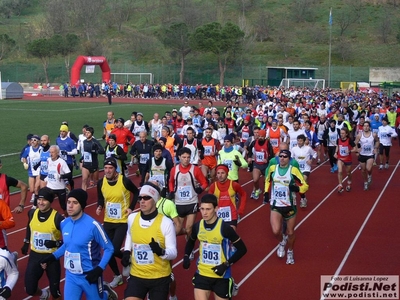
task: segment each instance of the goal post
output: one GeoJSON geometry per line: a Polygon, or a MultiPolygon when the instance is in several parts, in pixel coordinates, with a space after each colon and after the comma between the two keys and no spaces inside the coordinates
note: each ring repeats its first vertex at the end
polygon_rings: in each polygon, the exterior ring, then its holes
{"type": "Polygon", "coordinates": [[[131,82],[139,84],[142,83],[147,82],[145,83],[153,84],[153,77],[154,79],[153,73],[111,73],[112,79],[112,81],[117,82],[123,83],[131,82]]]}
{"type": "Polygon", "coordinates": [[[289,78],[285,78],[281,80],[280,86],[284,86],[286,88],[293,87],[291,86],[300,87],[305,87],[315,89],[324,89],[325,87],[325,79],[309,79],[289,78]]]}

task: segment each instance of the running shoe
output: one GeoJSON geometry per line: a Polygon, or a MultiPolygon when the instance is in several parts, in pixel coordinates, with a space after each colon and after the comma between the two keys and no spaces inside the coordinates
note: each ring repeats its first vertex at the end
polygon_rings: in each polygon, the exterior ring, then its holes
{"type": "Polygon", "coordinates": [[[369,186],[372,182],[372,175],[368,175],[368,179],[367,182],[369,186]]]}
{"type": "Polygon", "coordinates": [[[133,163],[132,161],[129,163],[129,167],[133,167],[133,163]]]}
{"type": "Polygon", "coordinates": [[[379,168],[379,170],[383,170],[383,165],[380,165],[379,168]]]}
{"type": "Polygon", "coordinates": [[[338,171],[337,163],[336,165],[335,163],[333,167],[334,171],[334,172],[338,171]]]}
{"type": "Polygon", "coordinates": [[[113,279],[109,284],[112,288],[114,288],[118,286],[123,284],[123,280],[122,275],[115,275],[113,279]]]}
{"type": "Polygon", "coordinates": [[[237,296],[239,291],[239,287],[235,282],[233,285],[232,296],[237,296]]]}
{"type": "Polygon", "coordinates": [[[255,191],[254,194],[254,199],[258,199],[261,191],[259,190],[261,189],[259,189],[255,191]]]}
{"type": "Polygon", "coordinates": [[[338,188],[338,193],[342,193],[344,190],[342,185],[339,185],[338,188]]]}
{"type": "Polygon", "coordinates": [[[317,165],[321,164],[320,163],[320,159],[317,160],[317,165]]]}
{"type": "Polygon", "coordinates": [[[307,199],[305,198],[301,198],[300,201],[300,207],[302,208],[306,208],[307,206],[307,199]]]}
{"type": "Polygon", "coordinates": [[[389,168],[389,164],[387,162],[385,165],[385,169],[388,169],[389,168]]]}
{"type": "Polygon", "coordinates": [[[334,167],[331,167],[330,172],[333,173],[334,173],[334,167]]]}
{"type": "Polygon", "coordinates": [[[176,296],[171,296],[170,295],[169,300],[178,300],[177,296],[175,295],[176,296]]]}
{"type": "Polygon", "coordinates": [[[42,294],[39,299],[42,300],[46,300],[50,299],[51,294],[49,290],[50,289],[44,289],[46,290],[42,290],[42,294]]]}
{"type": "Polygon", "coordinates": [[[118,300],[118,295],[110,286],[110,284],[104,281],[103,283],[104,291],[107,293],[108,297],[107,299],[110,300],[118,300]]]}
{"type": "Polygon", "coordinates": [[[250,196],[250,199],[254,199],[255,197],[255,193],[253,190],[250,196]]]}
{"type": "Polygon", "coordinates": [[[123,276],[128,277],[130,276],[130,269],[131,265],[129,264],[127,267],[123,267],[122,274],[123,276]]]}
{"type": "Polygon", "coordinates": [[[293,250],[288,250],[287,253],[287,259],[286,264],[293,264],[295,263],[294,259],[293,250]]]}
{"type": "Polygon", "coordinates": [[[30,203],[34,203],[35,198],[35,194],[32,194],[30,201],[30,203]]]}
{"type": "Polygon", "coordinates": [[[346,191],[349,192],[351,191],[351,185],[347,185],[346,187],[346,191]]]}
{"type": "Polygon", "coordinates": [[[364,182],[364,191],[368,190],[369,185],[368,182],[364,182]]]}
{"type": "Polygon", "coordinates": [[[282,241],[278,244],[277,255],[278,257],[283,258],[285,255],[285,248],[287,241],[287,235],[283,235],[283,237],[282,241]]]}

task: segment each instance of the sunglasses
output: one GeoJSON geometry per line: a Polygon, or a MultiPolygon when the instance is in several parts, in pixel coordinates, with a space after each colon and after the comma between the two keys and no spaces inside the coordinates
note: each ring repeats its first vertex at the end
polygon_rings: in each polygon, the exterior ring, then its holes
{"type": "Polygon", "coordinates": [[[146,201],[152,199],[152,197],[150,196],[138,196],[138,200],[141,201],[142,199],[146,201]]]}
{"type": "Polygon", "coordinates": [[[40,141],[37,139],[31,139],[31,141],[40,141]]]}
{"type": "Polygon", "coordinates": [[[286,155],[279,155],[280,158],[288,158],[288,156],[286,155]]]}

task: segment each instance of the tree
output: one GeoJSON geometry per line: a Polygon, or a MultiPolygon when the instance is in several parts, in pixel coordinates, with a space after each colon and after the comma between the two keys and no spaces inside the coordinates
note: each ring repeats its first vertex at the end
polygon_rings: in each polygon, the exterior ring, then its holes
{"type": "Polygon", "coordinates": [[[185,58],[192,50],[189,43],[189,29],[185,23],[178,23],[170,25],[170,27],[162,31],[162,32],[159,36],[159,38],[165,47],[172,49],[178,53],[180,61],[181,66],[180,73],[180,83],[184,83],[185,62],[185,58]]]}
{"type": "Polygon", "coordinates": [[[10,18],[12,15],[19,16],[21,15],[23,9],[30,6],[30,0],[4,0],[0,1],[0,13],[6,17],[6,18],[10,18]]]}
{"type": "Polygon", "coordinates": [[[69,78],[70,76],[70,55],[76,52],[80,42],[78,36],[74,34],[68,34],[64,36],[59,35],[55,35],[51,38],[51,42],[53,46],[53,50],[55,55],[61,55],[64,59],[67,75],[69,78]]]}
{"type": "Polygon", "coordinates": [[[46,82],[49,82],[47,70],[48,68],[50,57],[54,54],[52,42],[51,40],[42,38],[43,39],[38,39],[28,43],[26,49],[28,53],[29,54],[35,57],[40,59],[43,65],[45,76],[46,82]]]}
{"type": "Polygon", "coordinates": [[[121,33],[123,23],[127,22],[130,19],[134,12],[134,3],[136,2],[129,0],[112,0],[107,2],[107,14],[106,18],[110,23],[110,25],[116,25],[119,33],[120,31],[121,33]]]}
{"type": "Polygon", "coordinates": [[[190,38],[190,43],[193,49],[202,52],[211,52],[217,56],[220,75],[220,85],[224,85],[224,77],[228,59],[241,49],[242,39],[244,34],[237,25],[227,22],[223,28],[219,22],[213,22],[197,28],[194,33],[190,38]]]}
{"type": "Polygon", "coordinates": [[[15,48],[16,42],[6,34],[1,34],[0,37],[0,61],[15,48]]]}

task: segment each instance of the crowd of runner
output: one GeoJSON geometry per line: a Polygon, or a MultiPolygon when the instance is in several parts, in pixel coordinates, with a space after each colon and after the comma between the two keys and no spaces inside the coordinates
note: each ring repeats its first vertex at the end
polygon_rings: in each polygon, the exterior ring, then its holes
{"type": "MultiPolygon", "coordinates": [[[[208,299],[213,292],[216,299],[229,299],[238,293],[238,286],[234,283],[231,266],[244,256],[248,250],[236,231],[248,200],[262,198],[262,203],[270,206],[271,229],[278,241],[277,256],[281,258],[286,255],[286,265],[294,264],[295,225],[298,208],[306,209],[312,199],[307,199],[308,187],[319,183],[317,178],[310,178],[312,167],[329,161],[331,173],[337,173],[337,193],[350,192],[355,183],[361,185],[365,191],[371,189],[373,166],[382,172],[390,167],[390,153],[393,139],[398,139],[400,120],[400,95],[373,91],[353,92],[291,88],[236,87],[169,85],[142,85],[131,90],[124,87],[122,96],[183,98],[183,105],[170,111],[156,112],[152,117],[135,110],[130,116],[116,116],[109,110],[101,134],[105,147],[94,136],[94,127],[84,124],[79,135],[70,132],[67,121],[60,124],[60,134],[52,146],[47,135],[29,135],[20,156],[23,167],[27,170],[32,206],[21,253],[29,255],[28,266],[24,273],[26,294],[44,299],[61,299],[60,282],[61,275],[60,256],[64,257],[65,280],[64,299],[80,299],[83,293],[87,299],[119,299],[114,288],[124,283],[124,277],[128,277],[123,299],[176,299],[176,278],[172,272],[171,260],[183,257],[183,268],[188,269],[194,257],[195,240],[199,240],[199,255],[193,282],[195,299],[208,299]],[[86,190],[89,186],[97,188],[96,214],[105,216],[103,226],[84,212],[88,198],[86,190]],[[252,191],[249,196],[242,187],[239,177],[240,167],[252,174],[252,191]],[[351,173],[357,161],[364,182],[353,182],[351,173]],[[82,186],[75,187],[72,171],[80,168],[82,172],[82,186]],[[177,253],[177,237],[182,235],[186,238],[185,253],[177,253]],[[39,281],[45,271],[49,281],[49,289],[39,288],[39,281]],[[109,264],[114,276],[110,281],[103,281],[103,272],[109,264]],[[128,176],[134,173],[141,178],[137,187],[128,176]],[[60,213],[52,206],[56,195],[61,209],[60,213]],[[104,167],[104,177],[99,179],[99,167],[104,167]],[[226,101],[225,107],[215,105],[216,101],[226,101]],[[206,97],[208,101],[194,101],[206,97]],[[196,222],[199,211],[202,218],[196,222]]],[[[11,212],[22,213],[29,187],[21,181],[0,173],[0,229],[15,227],[11,212]],[[12,185],[21,189],[21,203],[10,212],[9,189],[12,185]]],[[[10,253],[3,230],[0,239],[0,266],[7,276],[0,290],[0,299],[9,299],[18,277],[16,262],[17,253],[10,253]]]]}

